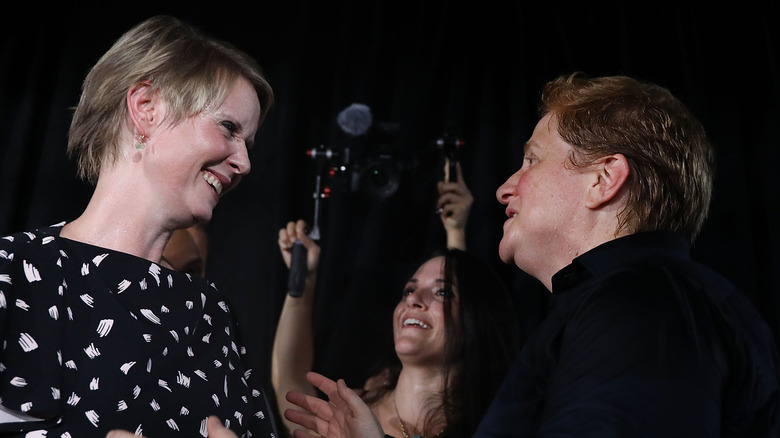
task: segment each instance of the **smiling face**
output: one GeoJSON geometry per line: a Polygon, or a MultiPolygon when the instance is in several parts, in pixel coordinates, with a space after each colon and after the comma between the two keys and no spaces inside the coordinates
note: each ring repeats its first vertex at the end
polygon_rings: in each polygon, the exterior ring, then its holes
{"type": "Polygon", "coordinates": [[[253,143],[261,113],[258,97],[253,87],[245,79],[239,79],[223,103],[218,108],[210,108],[173,126],[165,125],[150,135],[145,153],[154,155],[145,168],[145,177],[159,188],[164,187],[169,190],[163,191],[158,189],[157,193],[165,193],[160,198],[158,208],[168,211],[172,221],[188,225],[194,221],[207,222],[210,218],[219,198],[237,186],[243,176],[249,172],[251,166],[247,150],[253,143]]]}
{"type": "Polygon", "coordinates": [[[505,263],[513,262],[520,268],[549,286],[549,280],[552,275],[572,260],[583,236],[583,225],[587,210],[584,206],[588,185],[592,178],[585,169],[576,168],[568,162],[572,147],[557,134],[555,118],[549,114],[540,120],[525,147],[524,161],[522,167],[497,189],[497,197],[500,203],[506,206],[507,219],[503,227],[503,236],[499,246],[499,255],[505,263]]]}
{"type": "MultiPolygon", "coordinates": [[[[420,266],[412,278],[408,280],[404,290],[402,299],[395,308],[393,321],[396,353],[403,362],[439,366],[443,357],[446,332],[445,321],[445,296],[447,292],[444,276],[444,257],[440,256],[431,259],[420,266]]],[[[452,286],[454,295],[448,300],[452,303],[453,313],[453,319],[457,317],[455,310],[457,306],[457,288],[452,286]]]]}

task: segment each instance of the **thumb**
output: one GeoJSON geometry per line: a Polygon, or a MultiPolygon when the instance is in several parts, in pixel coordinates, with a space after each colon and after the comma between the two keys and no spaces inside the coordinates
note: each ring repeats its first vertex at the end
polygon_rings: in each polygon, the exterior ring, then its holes
{"type": "Polygon", "coordinates": [[[237,436],[234,434],[225,427],[217,416],[208,416],[207,423],[207,427],[208,437],[217,438],[232,437],[237,436]]]}

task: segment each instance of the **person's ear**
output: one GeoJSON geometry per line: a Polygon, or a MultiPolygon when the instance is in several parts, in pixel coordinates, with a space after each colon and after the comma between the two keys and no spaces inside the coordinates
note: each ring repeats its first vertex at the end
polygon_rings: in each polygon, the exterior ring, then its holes
{"type": "Polygon", "coordinates": [[[599,159],[593,166],[593,173],[594,177],[593,182],[588,188],[587,193],[586,205],[588,208],[595,209],[613,200],[619,193],[630,173],[630,168],[627,160],[623,154],[612,154],[599,159]]]}
{"type": "Polygon", "coordinates": [[[160,117],[159,95],[154,91],[149,81],[137,83],[127,91],[126,99],[131,127],[140,135],[149,135],[150,128],[158,122],[160,117]]]}

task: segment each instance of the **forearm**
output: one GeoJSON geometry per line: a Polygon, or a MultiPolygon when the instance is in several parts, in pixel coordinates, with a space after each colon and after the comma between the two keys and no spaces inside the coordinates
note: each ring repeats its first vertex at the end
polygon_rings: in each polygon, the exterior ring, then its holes
{"type": "MultiPolygon", "coordinates": [[[[307,276],[303,296],[295,298],[287,294],[278,322],[272,351],[271,370],[271,379],[274,390],[279,411],[283,413],[285,409],[293,407],[285,398],[287,392],[293,390],[316,396],[316,391],[306,379],[306,373],[312,369],[314,349],[313,344],[313,309],[316,281],[316,272],[310,272],[307,276]]],[[[285,425],[289,428],[294,425],[283,418],[285,425]]]]}
{"type": "Polygon", "coordinates": [[[447,240],[447,248],[454,248],[466,251],[466,234],[464,228],[449,228],[446,230],[447,240]]]}

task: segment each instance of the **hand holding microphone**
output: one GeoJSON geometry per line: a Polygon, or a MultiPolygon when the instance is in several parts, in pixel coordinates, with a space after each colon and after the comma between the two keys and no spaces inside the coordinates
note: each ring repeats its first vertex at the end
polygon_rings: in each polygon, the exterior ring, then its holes
{"type": "Polygon", "coordinates": [[[437,208],[436,212],[439,216],[445,229],[447,236],[447,246],[466,250],[465,231],[469,215],[474,199],[463,178],[462,170],[460,162],[457,162],[455,166],[455,181],[451,182],[447,180],[438,182],[439,197],[437,200],[437,208]]]}
{"type": "Polygon", "coordinates": [[[280,229],[278,243],[284,261],[290,270],[290,274],[288,282],[288,293],[294,297],[298,297],[302,296],[306,285],[307,278],[313,279],[316,274],[320,253],[320,246],[306,234],[306,222],[300,219],[296,222],[288,222],[284,228],[280,229]]]}
{"type": "Polygon", "coordinates": [[[300,240],[297,240],[293,245],[288,285],[288,293],[294,297],[299,297],[303,295],[307,271],[307,260],[306,260],[308,251],[300,240]]]}

